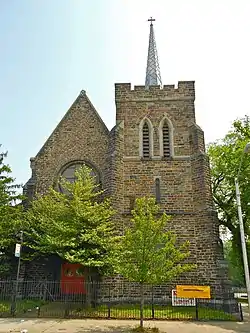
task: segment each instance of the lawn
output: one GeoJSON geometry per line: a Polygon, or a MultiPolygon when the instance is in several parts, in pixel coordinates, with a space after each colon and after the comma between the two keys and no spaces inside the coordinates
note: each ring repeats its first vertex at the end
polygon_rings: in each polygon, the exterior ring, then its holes
{"type": "MultiPolygon", "coordinates": [[[[140,310],[139,305],[115,305],[109,308],[106,305],[102,305],[95,308],[86,308],[80,303],[75,303],[53,302],[48,303],[38,300],[23,300],[17,302],[16,312],[16,316],[25,317],[41,317],[62,318],[66,316],[70,318],[100,318],[123,319],[139,319],[140,315],[140,310]]],[[[151,306],[145,306],[144,313],[145,319],[180,320],[196,320],[196,311],[195,307],[173,307],[168,305],[166,306],[154,306],[153,312],[151,306]]],[[[226,320],[230,321],[237,320],[238,318],[221,310],[200,307],[198,310],[198,320],[226,320]]],[[[0,317],[6,317],[10,316],[10,309],[11,303],[6,301],[7,302],[0,302],[0,317]]]]}
{"type": "MultiPolygon", "coordinates": [[[[75,308],[70,309],[70,313],[72,317],[79,317],[83,316],[92,317],[99,317],[103,318],[108,317],[109,313],[111,319],[140,319],[140,310],[139,306],[133,305],[118,305],[116,306],[112,306],[109,311],[107,306],[100,306],[95,309],[91,309],[75,308]]],[[[196,320],[196,311],[195,307],[183,307],[161,306],[154,306],[154,318],[152,315],[152,310],[151,306],[145,306],[144,311],[144,315],[145,319],[149,319],[176,320],[196,320]]],[[[236,318],[232,315],[220,310],[205,308],[198,308],[198,316],[199,320],[236,320],[236,318]]]]}
{"type": "MultiPolygon", "coordinates": [[[[37,312],[37,307],[41,307],[46,303],[40,300],[17,300],[16,307],[16,313],[20,314],[24,314],[28,312],[33,312],[31,313],[37,312]]],[[[0,301],[0,317],[6,317],[10,315],[11,307],[11,302],[9,301],[0,301]]]]}

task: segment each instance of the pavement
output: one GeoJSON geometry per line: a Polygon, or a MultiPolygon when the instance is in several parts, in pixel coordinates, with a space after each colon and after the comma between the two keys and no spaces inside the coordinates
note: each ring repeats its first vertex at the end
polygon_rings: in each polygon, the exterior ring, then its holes
{"type": "MultiPolygon", "coordinates": [[[[77,320],[73,319],[69,320],[30,319],[0,319],[0,333],[8,333],[12,332],[27,333],[83,333],[87,332],[90,333],[102,333],[106,332],[115,333],[130,332],[130,329],[139,325],[139,321],[129,320],[101,320],[87,319],[77,320]]],[[[168,333],[250,333],[250,318],[247,307],[243,307],[244,317],[244,322],[198,322],[162,321],[145,321],[145,327],[158,327],[161,332],[168,333]]]]}
{"type": "MultiPolygon", "coordinates": [[[[93,333],[102,333],[106,332],[115,333],[129,332],[131,328],[136,327],[140,322],[129,320],[93,320],[89,319],[85,320],[50,320],[42,319],[30,320],[30,319],[22,321],[17,319],[0,319],[0,332],[3,333],[15,332],[30,333],[44,333],[42,332],[51,333],[82,333],[86,332],[93,333]]],[[[158,327],[161,332],[172,333],[250,333],[250,322],[206,322],[190,322],[168,321],[151,321],[149,322],[145,322],[145,326],[150,327],[158,327]]]]}

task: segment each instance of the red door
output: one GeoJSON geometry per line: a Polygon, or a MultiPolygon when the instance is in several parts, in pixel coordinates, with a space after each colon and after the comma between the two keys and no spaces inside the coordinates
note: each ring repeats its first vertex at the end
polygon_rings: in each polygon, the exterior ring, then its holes
{"type": "Polygon", "coordinates": [[[82,266],[83,265],[77,264],[64,263],[62,266],[61,277],[61,289],[62,293],[67,294],[84,294],[86,293],[85,289],[84,270],[82,266]]]}

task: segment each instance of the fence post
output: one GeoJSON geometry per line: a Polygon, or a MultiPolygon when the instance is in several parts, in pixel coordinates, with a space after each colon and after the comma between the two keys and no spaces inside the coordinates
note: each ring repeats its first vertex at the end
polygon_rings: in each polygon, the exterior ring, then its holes
{"type": "Polygon", "coordinates": [[[240,320],[241,321],[243,321],[244,320],[243,315],[242,306],[240,302],[239,301],[238,305],[240,320]]]}
{"type": "Polygon", "coordinates": [[[110,287],[110,282],[108,285],[109,290],[108,288],[108,319],[112,318],[111,317],[111,302],[110,287]]]}
{"type": "Polygon", "coordinates": [[[152,298],[151,303],[152,315],[152,319],[156,318],[155,317],[154,306],[154,287],[152,284],[152,298]]]}
{"type": "Polygon", "coordinates": [[[16,297],[17,283],[18,283],[16,279],[15,283],[13,280],[12,289],[13,287],[12,291],[12,295],[11,306],[10,310],[11,316],[15,317],[16,309],[16,297]]]}
{"type": "Polygon", "coordinates": [[[198,299],[195,299],[195,310],[196,316],[195,318],[198,322],[199,318],[198,305],[198,299]]]}
{"type": "Polygon", "coordinates": [[[36,307],[37,312],[37,316],[39,319],[40,315],[40,306],[38,307],[36,307]]]}
{"type": "Polygon", "coordinates": [[[69,298],[68,294],[66,294],[64,301],[65,301],[65,305],[64,318],[69,318],[69,300],[68,302],[69,298]]]}

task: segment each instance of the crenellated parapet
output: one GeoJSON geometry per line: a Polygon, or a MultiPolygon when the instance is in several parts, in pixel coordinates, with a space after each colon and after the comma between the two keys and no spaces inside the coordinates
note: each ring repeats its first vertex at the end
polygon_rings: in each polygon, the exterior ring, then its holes
{"type": "Polygon", "coordinates": [[[133,90],[130,83],[115,83],[115,98],[116,102],[124,101],[153,100],[155,99],[160,100],[195,100],[195,81],[179,81],[177,87],[174,85],[165,85],[161,88],[160,86],[149,86],[147,89],[144,85],[134,86],[133,90]]]}

